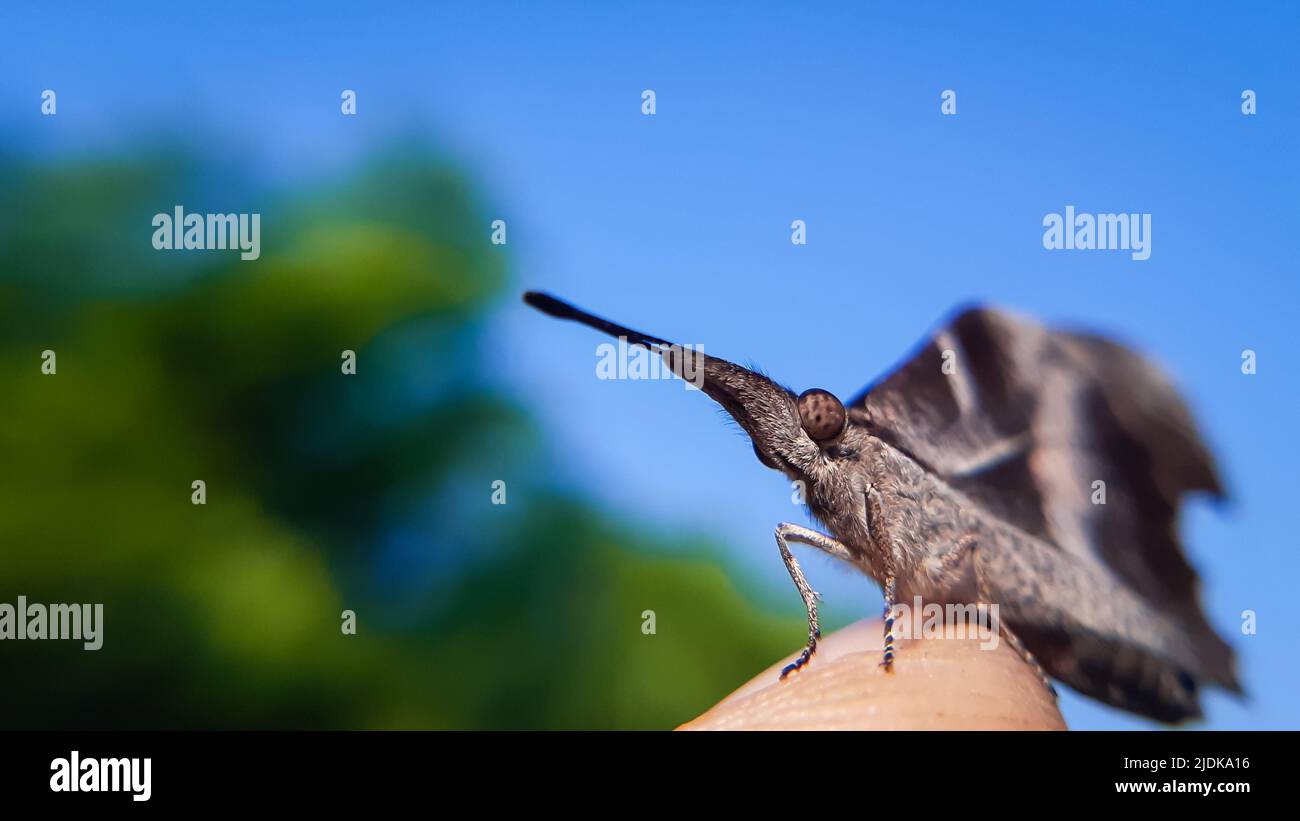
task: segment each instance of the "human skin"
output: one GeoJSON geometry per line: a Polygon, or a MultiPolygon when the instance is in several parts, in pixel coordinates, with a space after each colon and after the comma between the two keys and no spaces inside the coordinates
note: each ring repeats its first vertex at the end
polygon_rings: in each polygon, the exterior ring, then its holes
{"type": "Polygon", "coordinates": [[[779,672],[797,656],[796,652],[772,665],[702,715],[678,728],[682,730],[1067,730],[1056,701],[1029,667],[1004,640],[992,649],[981,649],[980,639],[935,638],[896,640],[896,657],[890,673],[880,666],[884,633],[880,620],[863,620],[824,637],[811,663],[782,682],[779,672]]]}

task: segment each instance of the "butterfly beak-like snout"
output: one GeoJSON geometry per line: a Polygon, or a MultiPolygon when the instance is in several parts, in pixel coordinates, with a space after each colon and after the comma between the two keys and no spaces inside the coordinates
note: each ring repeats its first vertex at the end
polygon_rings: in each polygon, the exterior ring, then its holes
{"type": "Polygon", "coordinates": [[[774,454],[782,452],[799,433],[799,418],[793,393],[760,373],[692,348],[675,344],[603,319],[547,294],[530,291],[523,296],[526,303],[553,317],[576,321],[659,353],[673,373],[690,383],[714,400],[748,433],[756,445],[774,454]]]}

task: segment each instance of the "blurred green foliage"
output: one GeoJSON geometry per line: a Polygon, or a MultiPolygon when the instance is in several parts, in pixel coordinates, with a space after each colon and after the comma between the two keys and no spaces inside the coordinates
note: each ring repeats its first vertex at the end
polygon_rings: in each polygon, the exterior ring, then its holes
{"type": "Polygon", "coordinates": [[[390,153],[344,181],[270,192],[240,184],[238,170],[206,168],[178,151],[147,151],[139,156],[0,168],[0,469],[0,602],[103,602],[104,646],[89,653],[76,641],[0,642],[0,726],[11,728],[563,728],[668,727],[690,718],[785,652],[802,633],[798,614],[767,618],[729,582],[709,544],[662,545],[545,484],[550,473],[526,411],[482,375],[483,317],[508,294],[501,250],[488,244],[488,223],[460,175],[432,158],[390,153]],[[191,212],[261,211],[262,259],[242,263],[236,252],[153,251],[150,219],[180,203],[191,212]],[[508,479],[509,505],[492,506],[489,485],[494,476],[508,479]],[[341,634],[342,610],[357,612],[357,636],[341,634]],[[656,635],[642,635],[642,609],[657,611],[656,635]],[[356,376],[341,374],[341,351],[359,356],[356,376]],[[57,375],[41,374],[41,353],[56,351],[57,375]],[[207,504],[191,504],[193,480],[207,482],[207,504]]]}

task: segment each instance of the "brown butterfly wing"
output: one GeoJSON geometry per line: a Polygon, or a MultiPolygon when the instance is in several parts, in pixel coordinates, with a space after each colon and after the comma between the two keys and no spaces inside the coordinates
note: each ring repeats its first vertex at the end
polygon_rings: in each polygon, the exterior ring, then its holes
{"type": "Polygon", "coordinates": [[[1067,553],[1101,562],[1118,581],[1183,632],[1193,652],[1176,659],[1126,659],[1132,652],[1087,623],[1042,630],[1029,623],[1015,628],[1052,674],[1095,697],[1150,715],[1176,697],[1162,691],[1181,688],[1187,698],[1171,714],[1195,714],[1195,680],[1208,680],[1238,690],[1231,650],[1209,626],[1198,600],[1198,577],[1184,555],[1177,529],[1178,505],[1189,490],[1224,494],[1212,460],[1180,395],[1158,369],[1134,351],[1099,337],[1047,329],[1031,321],[989,308],[963,310],[894,372],[849,402],[849,417],[904,452],[980,506],[1028,534],[1067,553]],[[1115,684],[1122,676],[1157,679],[1115,684]]]}

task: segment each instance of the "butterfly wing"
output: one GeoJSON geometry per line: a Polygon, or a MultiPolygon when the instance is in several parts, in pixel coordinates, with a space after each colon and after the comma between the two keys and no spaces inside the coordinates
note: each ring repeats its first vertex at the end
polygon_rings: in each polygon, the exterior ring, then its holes
{"type": "Polygon", "coordinates": [[[1182,496],[1192,490],[1224,495],[1213,461],[1180,395],[1156,367],[1131,349],[1100,337],[1048,329],[1029,320],[989,308],[963,310],[892,373],[848,402],[850,418],[905,453],[993,515],[1087,565],[1100,563],[1110,577],[1152,611],[1154,618],[1182,632],[1176,643],[1192,648],[1190,653],[1138,652],[1097,623],[1075,623],[1049,628],[1030,623],[1012,625],[1051,674],[1091,695],[1152,716],[1177,698],[1162,691],[1179,688],[1187,698],[1161,719],[1196,714],[1195,681],[1204,679],[1238,691],[1231,650],[1211,628],[1199,604],[1197,575],[1185,557],[1176,526],[1182,496]]]}

